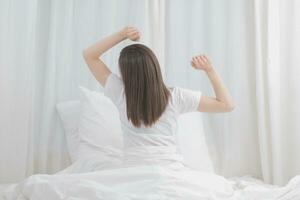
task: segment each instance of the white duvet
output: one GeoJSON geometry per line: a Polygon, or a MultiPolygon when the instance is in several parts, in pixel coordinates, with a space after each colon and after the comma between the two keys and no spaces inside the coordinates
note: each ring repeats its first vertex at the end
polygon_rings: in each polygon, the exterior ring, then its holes
{"type": "Polygon", "coordinates": [[[280,187],[268,185],[248,177],[229,179],[229,180],[217,175],[193,170],[185,166],[179,162],[167,162],[155,164],[152,159],[151,164],[144,163],[122,165],[118,158],[106,157],[97,158],[95,155],[78,161],[68,168],[55,175],[34,175],[17,184],[8,187],[0,194],[1,199],[14,200],[67,200],[133,200],[218,200],[257,200],[300,200],[300,176],[295,177],[284,187],[280,187]]]}

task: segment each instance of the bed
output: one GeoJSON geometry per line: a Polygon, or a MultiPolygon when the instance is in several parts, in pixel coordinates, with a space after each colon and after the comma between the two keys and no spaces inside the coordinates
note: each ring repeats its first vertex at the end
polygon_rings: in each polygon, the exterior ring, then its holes
{"type": "MultiPolygon", "coordinates": [[[[57,107],[64,126],[71,158],[73,162],[69,167],[53,175],[39,174],[33,175],[18,183],[0,186],[0,200],[23,200],[27,199],[38,200],[86,199],[125,200],[197,200],[201,199],[224,200],[252,200],[256,199],[267,200],[300,200],[300,176],[293,177],[285,187],[266,184],[250,176],[238,177],[228,179],[215,174],[205,143],[197,143],[198,150],[202,153],[198,161],[184,156],[188,162],[183,162],[172,148],[152,147],[145,147],[133,150],[135,159],[131,162],[124,162],[124,151],[119,147],[122,143],[120,136],[121,132],[118,122],[117,111],[111,108],[111,103],[100,93],[81,88],[82,98],[80,102],[76,101],[60,104],[57,107]],[[110,135],[98,133],[106,133],[109,131],[110,135]]],[[[189,134],[185,126],[183,127],[185,134],[189,134]]],[[[191,153],[182,151],[183,155],[188,155],[191,153]]],[[[192,127],[193,131],[198,127],[192,127]]]]}

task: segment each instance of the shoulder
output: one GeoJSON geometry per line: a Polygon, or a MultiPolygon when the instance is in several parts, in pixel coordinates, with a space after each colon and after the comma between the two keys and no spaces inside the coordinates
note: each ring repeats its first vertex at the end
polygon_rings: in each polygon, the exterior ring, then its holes
{"type": "Polygon", "coordinates": [[[121,98],[124,91],[124,88],[122,79],[120,77],[113,73],[111,73],[107,78],[104,87],[104,94],[108,97],[116,104],[120,103],[119,101],[123,98],[121,98]]]}
{"type": "Polygon", "coordinates": [[[188,89],[176,86],[177,87],[171,87],[169,88],[172,98],[177,101],[177,100],[181,100],[181,99],[199,92],[200,91],[195,91],[188,89]]]}
{"type": "Polygon", "coordinates": [[[117,75],[113,73],[110,73],[107,78],[105,83],[104,88],[105,88],[116,85],[123,85],[123,82],[121,78],[117,75]]]}
{"type": "Polygon", "coordinates": [[[181,99],[183,94],[182,93],[182,89],[183,88],[179,87],[175,86],[177,87],[170,87],[168,88],[170,92],[170,100],[171,104],[172,104],[176,107],[178,107],[179,102],[180,104],[180,99],[181,99]]]}
{"type": "Polygon", "coordinates": [[[171,101],[174,106],[175,106],[179,113],[184,113],[188,112],[197,111],[198,106],[200,101],[201,96],[201,92],[199,91],[192,90],[179,87],[172,87],[174,88],[170,88],[171,97],[171,101]]]}

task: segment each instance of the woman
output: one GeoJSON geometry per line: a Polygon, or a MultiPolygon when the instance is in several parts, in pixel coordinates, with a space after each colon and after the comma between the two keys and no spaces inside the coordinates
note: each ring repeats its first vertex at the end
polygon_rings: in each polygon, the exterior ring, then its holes
{"type": "Polygon", "coordinates": [[[196,69],[205,71],[209,78],[213,86],[216,97],[207,97],[198,92],[180,88],[167,88],[163,81],[158,60],[152,51],[146,46],[139,44],[130,45],[121,50],[119,61],[119,69],[121,73],[121,78],[112,73],[101,59],[101,55],[114,46],[124,40],[128,39],[135,41],[140,40],[140,33],[135,27],[125,27],[120,31],[109,36],[91,46],[83,51],[84,58],[91,71],[100,84],[104,87],[104,94],[109,97],[118,108],[124,136],[125,153],[127,162],[131,161],[132,164],[143,163],[151,163],[152,160],[158,161],[157,157],[159,153],[159,163],[161,164],[172,161],[182,161],[181,157],[178,152],[176,138],[177,118],[179,114],[193,111],[208,112],[228,112],[233,110],[233,101],[225,86],[216,72],[206,55],[201,55],[193,57],[190,64],[196,69]]]}

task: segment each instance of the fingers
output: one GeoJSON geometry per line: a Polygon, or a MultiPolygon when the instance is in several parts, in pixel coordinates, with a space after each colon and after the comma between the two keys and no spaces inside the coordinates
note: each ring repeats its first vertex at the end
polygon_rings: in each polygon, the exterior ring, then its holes
{"type": "Polygon", "coordinates": [[[126,26],[125,28],[127,32],[130,32],[137,31],[137,28],[132,26],[126,26]]]}
{"type": "Polygon", "coordinates": [[[191,66],[195,68],[196,67],[194,62],[193,61],[189,62],[191,63],[191,66]]]}
{"type": "Polygon", "coordinates": [[[192,57],[191,63],[192,67],[196,68],[197,69],[205,69],[209,64],[210,66],[210,62],[207,56],[203,54],[201,55],[200,55],[192,57]]]}
{"type": "Polygon", "coordinates": [[[198,60],[205,63],[208,62],[209,62],[209,60],[207,56],[203,54],[201,55],[195,56],[197,59],[198,60]]]}
{"type": "Polygon", "coordinates": [[[133,33],[129,36],[129,40],[130,39],[134,41],[135,41],[139,40],[140,36],[140,33],[139,32],[135,32],[133,33]]]}
{"type": "Polygon", "coordinates": [[[193,57],[191,61],[191,66],[195,68],[197,67],[198,61],[197,62],[196,57],[193,57]]]}
{"type": "Polygon", "coordinates": [[[127,33],[128,36],[132,36],[139,35],[139,31],[135,30],[128,32],[127,33]]]}
{"type": "Polygon", "coordinates": [[[199,64],[200,63],[202,66],[205,62],[202,58],[202,56],[198,56],[196,57],[199,64]]]}
{"type": "Polygon", "coordinates": [[[201,67],[201,59],[200,61],[198,56],[194,56],[196,57],[193,57],[191,62],[191,66],[196,69],[200,69],[201,67]]]}
{"type": "Polygon", "coordinates": [[[140,32],[138,30],[134,28],[135,29],[131,29],[127,30],[128,35],[129,34],[133,34],[138,33],[140,32]]]}
{"type": "Polygon", "coordinates": [[[139,40],[140,36],[140,33],[137,28],[129,26],[125,28],[127,29],[126,30],[127,34],[126,34],[129,39],[134,41],[139,40]]]}
{"type": "Polygon", "coordinates": [[[192,60],[195,64],[202,65],[206,62],[205,58],[201,55],[200,55],[193,57],[192,60]]]}
{"type": "Polygon", "coordinates": [[[199,62],[200,60],[203,64],[207,62],[207,60],[205,56],[204,55],[200,55],[198,56],[199,62]]]}

